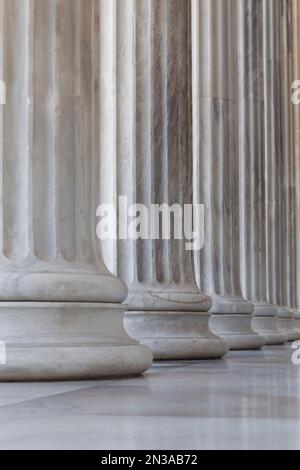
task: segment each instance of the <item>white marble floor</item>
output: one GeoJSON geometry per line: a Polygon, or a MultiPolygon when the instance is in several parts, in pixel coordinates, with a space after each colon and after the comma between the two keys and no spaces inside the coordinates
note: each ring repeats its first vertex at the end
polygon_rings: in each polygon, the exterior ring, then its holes
{"type": "Polygon", "coordinates": [[[192,362],[160,363],[154,366],[144,377],[122,380],[75,383],[38,383],[0,384],[0,449],[184,449],[300,449],[300,366],[293,365],[291,361],[292,350],[290,345],[266,348],[262,351],[244,352],[231,352],[224,360],[192,362]]]}

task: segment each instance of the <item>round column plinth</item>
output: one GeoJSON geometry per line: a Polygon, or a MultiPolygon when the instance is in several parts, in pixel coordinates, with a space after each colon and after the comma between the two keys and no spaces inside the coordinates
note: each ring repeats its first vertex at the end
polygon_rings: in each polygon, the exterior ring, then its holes
{"type": "Polygon", "coordinates": [[[252,350],[259,349],[265,345],[265,339],[255,332],[252,327],[252,314],[213,314],[210,320],[210,326],[213,332],[223,338],[229,345],[231,350],[252,350]]]}
{"type": "Polygon", "coordinates": [[[125,327],[130,336],[134,337],[147,346],[152,350],[155,360],[189,360],[221,358],[228,352],[229,348],[226,342],[221,338],[213,334],[209,327],[209,320],[210,314],[201,312],[155,311],[131,311],[126,313],[125,318],[125,327]]]}
{"type": "Polygon", "coordinates": [[[287,336],[279,327],[277,318],[271,317],[253,317],[252,324],[254,331],[258,333],[262,337],[263,337],[267,345],[275,345],[284,344],[288,340],[287,336]]]}
{"type": "Polygon", "coordinates": [[[288,308],[278,308],[277,320],[279,329],[285,334],[287,342],[288,341],[294,341],[298,339],[300,339],[300,335],[296,328],[295,320],[293,311],[288,308]]]}
{"type": "Polygon", "coordinates": [[[254,304],[254,313],[252,321],[252,327],[259,335],[265,339],[267,345],[271,345],[284,344],[287,340],[286,334],[282,332],[279,328],[277,318],[277,310],[274,306],[266,304],[254,304]]]}
{"type": "Polygon", "coordinates": [[[299,334],[299,340],[300,338],[300,313],[299,311],[295,311],[297,312],[294,312],[295,317],[294,318],[294,328],[299,334]]]}
{"type": "Polygon", "coordinates": [[[1,330],[0,337],[2,353],[5,349],[5,360],[1,354],[0,375],[0,381],[26,381],[95,379],[137,375],[142,373],[150,367],[152,362],[152,354],[150,350],[129,337],[123,328],[124,305],[91,303],[1,302],[0,307],[0,320],[1,330]]]}

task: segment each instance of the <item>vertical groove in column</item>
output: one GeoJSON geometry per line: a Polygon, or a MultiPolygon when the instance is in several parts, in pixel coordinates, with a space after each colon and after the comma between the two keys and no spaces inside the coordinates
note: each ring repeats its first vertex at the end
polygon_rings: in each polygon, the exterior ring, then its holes
{"type": "Polygon", "coordinates": [[[267,288],[270,302],[274,305],[277,305],[276,286],[277,285],[276,278],[278,272],[276,268],[276,237],[275,214],[275,155],[276,151],[275,138],[275,93],[276,87],[275,83],[276,77],[276,45],[275,36],[277,31],[275,22],[276,14],[273,2],[268,2],[268,0],[264,0],[265,22],[264,70],[265,68],[264,85],[265,117],[264,121],[265,131],[266,172],[266,178],[267,218],[266,230],[268,244],[267,245],[267,288]]]}
{"type": "MultiPolygon", "coordinates": [[[[136,43],[135,34],[136,0],[125,0],[116,4],[117,25],[116,50],[116,136],[117,167],[116,169],[117,175],[117,196],[126,196],[129,205],[135,203],[136,199],[136,145],[135,141],[136,129],[136,122],[135,118],[136,108],[136,96],[135,73],[136,64],[135,51],[136,43]]],[[[127,233],[123,239],[118,240],[117,247],[117,272],[120,277],[125,280],[129,288],[137,279],[136,252],[136,244],[131,240],[126,239],[127,233]]]]}
{"type": "Polygon", "coordinates": [[[274,96],[274,32],[275,32],[273,3],[265,0],[263,2],[263,92],[263,97],[264,102],[263,113],[261,124],[264,128],[264,137],[263,141],[264,149],[264,167],[262,173],[262,177],[264,181],[265,207],[264,211],[265,219],[264,227],[265,245],[265,285],[266,299],[268,303],[274,305],[275,278],[276,274],[274,260],[275,262],[274,250],[275,246],[274,235],[274,159],[274,101],[271,96],[274,96]]]}
{"type": "MultiPolygon", "coordinates": [[[[90,257],[93,265],[99,269],[99,266],[103,266],[103,272],[107,273],[104,257],[96,231],[98,219],[97,208],[101,200],[101,182],[100,174],[104,170],[101,166],[101,145],[100,141],[101,129],[102,103],[100,92],[101,88],[101,70],[102,66],[101,57],[101,39],[100,35],[101,29],[100,22],[100,18],[102,14],[101,3],[97,0],[91,0],[91,79],[90,83],[91,115],[91,162],[89,175],[91,183],[89,188],[91,201],[90,214],[90,220],[87,224],[87,230],[89,226],[91,237],[91,244],[90,257]]],[[[113,266],[109,265],[108,268],[109,273],[115,273],[113,266]]]]}
{"type": "MultiPolygon", "coordinates": [[[[168,32],[166,26],[168,22],[168,1],[153,0],[152,3],[152,20],[151,24],[152,40],[152,61],[155,61],[156,66],[152,68],[152,105],[151,109],[152,113],[151,140],[153,163],[153,181],[156,185],[156,189],[153,193],[153,202],[157,204],[168,201],[168,193],[169,189],[168,172],[169,171],[168,162],[162,161],[162,156],[168,152],[168,63],[168,49],[167,45],[168,37],[168,32]]],[[[154,248],[156,279],[159,284],[168,284],[172,282],[172,274],[170,253],[167,240],[155,240],[155,250],[154,248]]]]}
{"type": "Polygon", "coordinates": [[[224,279],[222,272],[223,256],[219,255],[223,251],[222,232],[219,228],[223,221],[222,204],[221,196],[222,192],[222,185],[220,160],[218,156],[220,148],[222,144],[221,109],[220,89],[222,84],[221,61],[223,40],[220,29],[220,23],[222,15],[220,10],[222,3],[218,0],[202,0],[194,2],[199,24],[199,34],[195,39],[194,47],[197,52],[194,58],[194,68],[197,74],[197,80],[194,84],[194,101],[199,107],[194,113],[194,142],[198,143],[194,151],[198,168],[196,184],[199,202],[205,204],[205,245],[196,262],[198,281],[203,291],[211,294],[215,292],[221,294],[225,291],[223,285],[224,279]],[[220,191],[213,192],[211,188],[213,178],[220,191]]]}
{"type": "Polygon", "coordinates": [[[268,157],[265,151],[265,135],[264,120],[265,114],[264,91],[264,29],[265,25],[264,20],[264,8],[263,3],[258,10],[259,19],[257,27],[258,28],[257,35],[257,66],[258,74],[257,78],[258,98],[258,118],[256,122],[258,138],[258,147],[257,151],[259,156],[255,170],[256,178],[254,184],[258,186],[259,192],[256,204],[256,211],[257,217],[255,226],[256,232],[256,237],[258,249],[258,260],[256,268],[256,274],[257,278],[256,287],[256,295],[260,302],[269,302],[267,291],[266,264],[267,238],[266,240],[266,160],[268,157]],[[256,222],[261,221],[261,226],[256,222]]]}
{"type": "Polygon", "coordinates": [[[252,76],[251,61],[252,53],[246,53],[246,43],[251,50],[252,43],[250,40],[251,29],[249,27],[251,16],[248,11],[249,7],[249,2],[245,2],[240,7],[241,11],[245,17],[245,21],[238,22],[238,33],[239,37],[238,46],[238,72],[239,82],[238,93],[239,115],[240,122],[239,127],[239,148],[241,156],[240,175],[240,192],[241,196],[240,207],[241,256],[241,262],[245,264],[241,270],[241,283],[243,292],[246,292],[246,285],[251,286],[253,277],[253,272],[249,250],[250,241],[252,238],[252,196],[250,192],[252,173],[251,174],[250,140],[249,135],[251,122],[249,112],[249,103],[251,91],[252,76]],[[250,232],[248,232],[248,224],[250,227],[250,232]],[[246,175],[251,175],[247,180],[246,175]],[[243,196],[247,193],[247,199],[243,196]]]}
{"type": "Polygon", "coordinates": [[[222,190],[220,194],[222,198],[221,204],[223,217],[222,244],[222,250],[220,253],[220,258],[223,263],[223,268],[219,275],[223,277],[224,289],[221,295],[228,296],[235,294],[232,281],[234,269],[238,269],[233,256],[233,241],[232,236],[233,232],[234,212],[232,205],[235,204],[234,195],[236,182],[234,179],[236,153],[234,137],[236,117],[232,111],[233,104],[232,101],[237,99],[230,95],[230,87],[229,83],[230,79],[235,79],[235,57],[231,55],[230,47],[228,39],[231,34],[234,36],[234,30],[229,30],[232,25],[230,21],[230,12],[235,17],[233,9],[234,1],[232,2],[221,2],[220,18],[221,38],[222,43],[220,44],[222,73],[221,90],[222,108],[221,115],[222,129],[220,138],[221,142],[221,171],[220,178],[222,190]]]}
{"type": "MultiPolygon", "coordinates": [[[[180,160],[180,132],[179,128],[181,119],[179,105],[180,91],[180,74],[183,73],[179,69],[181,59],[179,49],[180,19],[179,0],[168,1],[168,19],[167,26],[168,36],[167,49],[168,53],[167,100],[167,120],[168,126],[167,130],[168,140],[168,145],[167,154],[162,155],[162,161],[168,168],[168,202],[171,206],[174,203],[180,203],[181,193],[181,184],[182,170],[180,160]]],[[[171,239],[169,246],[169,254],[171,262],[171,275],[172,283],[180,284],[181,280],[182,252],[182,242],[178,242],[177,240],[171,239]]],[[[186,155],[185,164],[188,165],[191,153],[186,155]]],[[[185,3],[183,2],[185,14],[188,14],[185,3]]],[[[182,38],[186,46],[186,38],[182,38]]],[[[188,152],[188,148],[185,145],[185,151],[188,152]]],[[[189,98],[185,93],[185,99],[189,98]]],[[[187,67],[184,72],[188,73],[187,67]]],[[[187,186],[190,181],[186,181],[187,186]]]]}
{"type": "Polygon", "coordinates": [[[236,20],[238,15],[237,2],[233,1],[227,5],[228,11],[228,37],[229,59],[230,64],[228,77],[229,117],[230,146],[231,166],[231,205],[233,207],[228,209],[231,214],[230,239],[229,240],[231,252],[231,260],[229,264],[230,277],[231,281],[230,288],[230,294],[237,298],[242,297],[241,284],[240,261],[240,242],[239,213],[239,206],[240,202],[239,195],[239,170],[240,166],[238,148],[238,72],[237,49],[237,24],[236,20]]]}
{"type": "MultiPolygon", "coordinates": [[[[77,158],[77,182],[76,193],[78,197],[76,201],[77,206],[76,211],[77,216],[75,229],[77,233],[77,255],[80,261],[89,264],[96,264],[95,242],[95,214],[99,201],[95,201],[93,197],[93,183],[96,187],[99,183],[99,168],[95,164],[93,141],[93,130],[94,120],[99,112],[97,97],[93,94],[93,90],[97,90],[98,83],[94,83],[94,77],[93,75],[97,62],[94,62],[93,49],[95,43],[99,42],[99,36],[93,28],[93,21],[95,13],[94,8],[95,2],[92,0],[87,3],[85,0],[80,0],[78,13],[80,26],[78,34],[80,42],[78,64],[79,69],[78,74],[79,78],[78,89],[75,97],[76,101],[76,114],[77,158]]],[[[99,128],[95,131],[99,132],[99,128]]]]}
{"type": "Polygon", "coordinates": [[[33,249],[36,257],[42,260],[52,259],[56,257],[55,222],[55,166],[55,100],[55,52],[56,2],[49,0],[41,2],[33,2],[34,33],[33,38],[33,68],[32,73],[33,93],[32,164],[32,179],[34,183],[33,194],[33,249]],[[46,17],[48,21],[44,22],[46,17]]]}
{"type": "Polygon", "coordinates": [[[282,288],[281,301],[281,305],[286,306],[290,305],[289,290],[290,277],[289,274],[290,265],[289,248],[289,219],[290,215],[289,182],[289,170],[290,152],[291,152],[289,135],[290,129],[290,115],[289,111],[290,103],[290,83],[288,59],[289,51],[288,8],[288,0],[282,0],[282,16],[281,59],[280,63],[281,67],[281,111],[281,132],[283,137],[282,148],[282,172],[279,176],[281,181],[281,196],[278,200],[278,204],[281,208],[281,217],[280,221],[282,233],[280,249],[282,250],[281,263],[282,275],[281,284],[282,288]]]}
{"type": "MultiPolygon", "coordinates": [[[[101,178],[100,185],[100,197],[101,203],[110,204],[116,207],[117,155],[117,111],[116,106],[117,102],[116,97],[116,30],[117,26],[116,5],[116,0],[102,0],[96,3],[99,10],[98,15],[100,40],[98,48],[99,74],[100,78],[98,99],[101,104],[101,112],[99,112],[99,127],[100,131],[99,136],[100,174],[107,177],[101,178]],[[109,158],[105,157],[109,154],[109,158]]],[[[117,266],[116,239],[108,239],[101,241],[101,245],[105,263],[112,272],[117,273],[117,266]]]]}
{"type": "Polygon", "coordinates": [[[283,196],[284,179],[284,158],[286,158],[284,154],[285,148],[285,124],[282,118],[283,111],[282,92],[284,86],[283,79],[283,73],[281,69],[282,65],[282,55],[284,51],[283,43],[284,39],[284,16],[283,12],[284,0],[281,0],[278,4],[276,20],[277,20],[277,28],[278,32],[277,37],[277,69],[275,97],[277,101],[277,108],[275,116],[276,122],[276,130],[275,134],[276,144],[276,189],[275,196],[276,218],[276,247],[278,263],[277,267],[278,271],[277,282],[277,303],[280,307],[284,305],[284,294],[283,294],[285,279],[283,279],[286,262],[284,254],[285,247],[283,238],[285,231],[285,223],[284,214],[285,200],[283,196]]]}
{"type": "Polygon", "coordinates": [[[254,251],[255,262],[253,290],[254,298],[260,302],[264,302],[266,293],[265,276],[265,272],[266,268],[265,263],[265,196],[264,173],[264,160],[265,156],[264,149],[264,130],[263,126],[264,108],[262,78],[263,80],[263,14],[262,3],[257,2],[254,6],[254,65],[255,74],[254,79],[254,93],[253,100],[254,102],[252,119],[253,127],[255,133],[253,163],[253,178],[252,191],[254,194],[254,251]]]}
{"type": "MultiPolygon", "coordinates": [[[[136,104],[136,120],[135,151],[136,203],[149,207],[152,201],[153,181],[152,144],[152,121],[153,117],[152,106],[152,87],[156,85],[153,83],[151,74],[157,64],[153,65],[152,60],[157,60],[152,54],[152,33],[153,11],[156,9],[151,0],[136,1],[135,32],[136,36],[135,47],[136,75],[135,82],[136,104]]],[[[137,276],[137,281],[148,285],[155,281],[154,265],[153,260],[153,240],[137,239],[136,244],[137,276]]]]}
{"type": "Polygon", "coordinates": [[[223,17],[223,12],[224,2],[217,0],[216,5],[216,17],[217,23],[216,27],[218,31],[216,47],[218,51],[216,55],[216,69],[215,96],[214,109],[216,124],[216,129],[212,139],[216,139],[217,146],[213,161],[211,186],[215,182],[219,190],[213,193],[214,226],[214,233],[216,233],[215,244],[216,253],[214,259],[214,272],[216,293],[219,295],[225,295],[224,260],[224,236],[223,231],[216,228],[224,225],[223,199],[224,183],[222,177],[223,170],[224,142],[224,128],[223,115],[224,111],[223,80],[223,67],[224,61],[223,51],[224,30],[222,21],[223,17]]]}
{"type": "Polygon", "coordinates": [[[281,272],[281,251],[279,248],[281,243],[280,222],[281,219],[280,208],[277,202],[277,195],[280,194],[280,178],[281,172],[282,152],[281,129],[280,117],[281,115],[281,104],[280,100],[281,94],[281,74],[280,57],[282,28],[281,25],[281,2],[277,2],[274,8],[274,22],[276,33],[274,38],[275,56],[274,92],[273,94],[274,106],[274,188],[274,201],[275,223],[275,253],[276,265],[275,269],[276,273],[276,285],[275,292],[276,304],[280,306],[282,285],[281,281],[282,277],[281,272]]]}
{"type": "Polygon", "coordinates": [[[78,77],[75,73],[78,69],[79,47],[80,22],[78,21],[79,5],[80,0],[58,0],[57,7],[57,31],[58,37],[57,54],[57,62],[58,74],[57,91],[59,103],[59,112],[56,131],[57,139],[57,152],[56,156],[58,196],[58,218],[57,222],[59,233],[59,250],[62,257],[69,261],[75,261],[77,254],[76,205],[76,194],[75,189],[78,182],[77,164],[78,154],[76,126],[76,119],[78,77]]]}
{"type": "Polygon", "coordinates": [[[21,8],[18,0],[6,0],[4,4],[4,17],[5,21],[4,28],[5,54],[4,61],[4,80],[6,84],[7,94],[10,98],[5,106],[5,117],[3,125],[3,153],[4,157],[2,169],[3,201],[3,252],[6,257],[12,259],[21,258],[25,259],[29,251],[28,226],[29,190],[28,183],[30,150],[29,133],[29,103],[28,98],[29,84],[28,80],[29,66],[28,38],[29,32],[30,4],[29,0],[23,0],[21,8]]]}
{"type": "Polygon", "coordinates": [[[214,110],[213,101],[211,98],[214,88],[215,74],[213,74],[213,64],[214,52],[219,50],[213,47],[212,42],[212,37],[215,38],[218,33],[218,28],[214,28],[214,21],[217,15],[212,15],[212,9],[215,8],[215,0],[195,0],[192,2],[193,10],[193,65],[193,143],[194,165],[194,201],[199,204],[206,201],[205,212],[205,231],[211,235],[205,237],[205,245],[207,249],[203,250],[201,255],[195,255],[195,265],[197,282],[204,292],[215,292],[215,284],[213,272],[215,264],[213,258],[215,251],[213,249],[216,234],[213,229],[214,219],[214,213],[211,209],[212,200],[210,196],[210,181],[212,173],[213,155],[213,138],[212,134],[213,126],[208,125],[213,120],[214,110]],[[206,158],[200,158],[200,154],[206,154],[206,158]],[[206,178],[201,176],[205,174],[206,178]],[[203,63],[203,67],[199,66],[203,63]]]}

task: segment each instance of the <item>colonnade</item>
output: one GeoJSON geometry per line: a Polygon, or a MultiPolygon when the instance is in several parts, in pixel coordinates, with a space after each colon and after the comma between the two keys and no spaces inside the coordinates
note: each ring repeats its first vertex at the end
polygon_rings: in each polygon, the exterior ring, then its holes
{"type": "MultiPolygon", "coordinates": [[[[0,339],[6,346],[6,363],[0,365],[0,380],[96,378],[144,373],[155,360],[222,358],[229,349],[258,349],[267,344],[279,344],[300,338],[300,195],[299,115],[300,107],[291,103],[292,81],[300,80],[299,59],[300,0],[42,0],[0,0],[0,79],[6,83],[6,104],[0,107],[0,339]],[[96,234],[99,204],[112,204],[119,215],[124,197],[128,204],[134,204],[140,213],[143,206],[204,204],[204,248],[196,251],[186,249],[186,240],[179,238],[115,238],[99,241],[96,234]]],[[[147,224],[153,228],[154,220],[151,212],[147,224]]]]}
{"type": "MultiPolygon", "coordinates": [[[[294,106],[293,111],[293,123],[292,127],[293,137],[294,161],[295,167],[294,167],[295,203],[295,252],[294,256],[295,264],[296,290],[293,298],[295,311],[295,325],[298,332],[300,328],[300,274],[299,270],[300,262],[300,246],[299,242],[300,230],[300,106],[294,106]]],[[[300,30],[299,26],[300,22],[300,5],[299,0],[293,0],[292,5],[292,25],[293,31],[292,54],[292,69],[293,79],[299,80],[300,70],[300,57],[299,53],[300,47],[300,30]]]]}

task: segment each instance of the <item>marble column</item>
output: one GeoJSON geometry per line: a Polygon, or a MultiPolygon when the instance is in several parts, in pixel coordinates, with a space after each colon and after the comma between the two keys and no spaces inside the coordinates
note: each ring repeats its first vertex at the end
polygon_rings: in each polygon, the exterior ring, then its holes
{"type": "Polygon", "coordinates": [[[96,209],[99,202],[99,119],[101,112],[99,93],[100,26],[99,19],[104,13],[101,2],[94,0],[0,0],[1,62],[1,72],[7,88],[6,105],[1,110],[1,140],[0,155],[1,175],[0,202],[0,340],[5,342],[7,363],[0,366],[0,380],[27,380],[88,379],[141,373],[151,365],[152,354],[148,349],[129,337],[123,327],[124,306],[120,303],[126,298],[127,290],[123,283],[109,273],[104,264],[96,237],[96,209]]]}
{"type": "Polygon", "coordinates": [[[239,145],[241,167],[240,172],[241,180],[240,184],[241,218],[241,258],[242,290],[246,298],[250,300],[254,306],[253,327],[265,340],[267,344],[283,344],[286,338],[279,328],[277,320],[277,309],[270,301],[269,276],[273,275],[275,253],[272,232],[274,228],[274,218],[272,200],[272,183],[274,176],[274,156],[273,121],[274,115],[273,102],[271,95],[274,91],[273,83],[274,77],[274,60],[273,56],[274,42],[274,2],[250,0],[244,0],[243,5],[245,21],[242,28],[239,46],[239,145]]]}
{"type": "MultiPolygon", "coordinates": [[[[150,210],[151,205],[193,204],[193,186],[191,72],[191,6],[188,0],[123,0],[115,5],[117,22],[115,79],[117,83],[115,101],[115,139],[112,135],[110,149],[114,148],[114,158],[109,158],[110,170],[116,174],[115,180],[118,210],[120,214],[119,197],[126,197],[128,205],[134,204],[143,205],[149,209],[149,227],[153,228],[154,220],[150,210]]],[[[172,233],[171,239],[150,239],[141,235],[139,239],[118,239],[114,257],[107,260],[128,286],[126,328],[129,333],[151,348],[155,359],[193,359],[221,357],[229,349],[225,341],[212,334],[208,324],[211,299],[199,291],[196,282],[193,260],[193,252],[186,249],[186,239],[176,239],[172,233]]],[[[106,199],[116,200],[111,193],[106,199]]]]}
{"type": "Polygon", "coordinates": [[[222,0],[194,0],[199,32],[198,40],[195,46],[199,52],[195,56],[194,66],[197,72],[197,78],[194,82],[195,105],[198,109],[194,116],[194,128],[197,195],[206,208],[205,231],[206,235],[204,248],[196,260],[196,269],[199,275],[199,285],[204,292],[213,298],[210,325],[213,331],[227,340],[232,349],[259,349],[266,342],[251,327],[253,309],[253,305],[243,297],[241,289],[240,254],[240,198],[239,194],[240,168],[238,142],[238,77],[237,46],[239,41],[243,41],[245,19],[244,2],[233,0],[226,2],[222,0]]]}
{"type": "MultiPolygon", "coordinates": [[[[293,115],[293,136],[294,154],[295,196],[295,253],[294,257],[295,263],[295,273],[296,283],[294,300],[295,312],[294,311],[295,319],[294,327],[300,333],[300,251],[300,103],[293,105],[292,113],[293,115]]],[[[292,0],[292,24],[293,34],[292,57],[292,82],[300,81],[300,4],[299,0],[292,0]]],[[[293,93],[296,91],[294,88],[293,93]]]]}
{"type": "Polygon", "coordinates": [[[293,297],[296,286],[294,281],[293,266],[295,255],[293,240],[295,226],[294,221],[293,195],[294,191],[293,178],[294,178],[293,157],[294,148],[291,136],[292,124],[291,118],[293,107],[291,100],[291,86],[292,82],[291,65],[292,31],[292,2],[288,0],[283,0],[277,4],[277,21],[275,25],[277,32],[275,43],[278,48],[277,75],[279,82],[277,90],[278,104],[277,110],[278,124],[275,135],[276,141],[276,174],[277,178],[275,190],[276,224],[276,251],[278,263],[277,289],[278,309],[278,320],[281,331],[286,335],[287,339],[291,341],[298,338],[298,334],[294,327],[293,297]]]}

